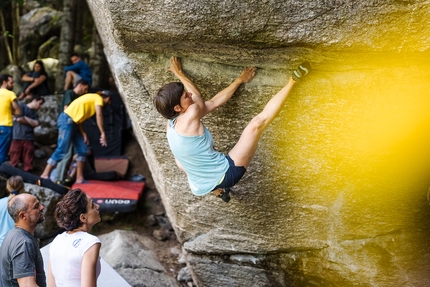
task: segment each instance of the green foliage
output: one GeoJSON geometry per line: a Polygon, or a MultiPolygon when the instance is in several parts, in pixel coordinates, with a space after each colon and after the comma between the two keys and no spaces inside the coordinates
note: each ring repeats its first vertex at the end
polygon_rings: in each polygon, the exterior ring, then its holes
{"type": "Polygon", "coordinates": [[[14,37],[13,35],[8,32],[10,31],[5,31],[3,35],[3,36],[11,38],[15,38],[14,37]]]}

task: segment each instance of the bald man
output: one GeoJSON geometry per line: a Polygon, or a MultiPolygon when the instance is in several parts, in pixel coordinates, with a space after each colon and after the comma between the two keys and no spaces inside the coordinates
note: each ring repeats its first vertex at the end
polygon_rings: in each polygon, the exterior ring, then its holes
{"type": "Polygon", "coordinates": [[[44,221],[44,215],[43,213],[44,207],[34,195],[24,193],[16,196],[11,199],[8,205],[8,211],[15,223],[15,228],[10,231],[6,236],[0,248],[0,286],[5,287],[46,287],[46,278],[43,267],[43,259],[37,242],[34,236],[34,232],[38,224],[44,221]]]}

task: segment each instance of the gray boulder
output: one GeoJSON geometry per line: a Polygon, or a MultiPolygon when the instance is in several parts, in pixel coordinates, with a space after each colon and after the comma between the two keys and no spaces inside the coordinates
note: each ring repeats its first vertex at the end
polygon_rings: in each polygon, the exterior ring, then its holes
{"type": "MultiPolygon", "coordinates": [[[[26,63],[39,57],[39,48],[47,41],[52,41],[51,37],[59,35],[62,21],[62,12],[53,9],[48,7],[40,7],[32,10],[21,17],[20,26],[20,47],[21,63],[26,63]]],[[[58,55],[54,54],[45,53],[42,57],[50,57],[54,58],[58,55]]],[[[53,51],[57,51],[54,47],[53,51]]]]}
{"type": "Polygon", "coordinates": [[[166,274],[165,268],[160,264],[156,255],[150,250],[154,249],[154,242],[150,239],[131,231],[116,230],[109,233],[99,236],[102,243],[100,254],[102,258],[120,274],[127,282],[133,286],[170,287],[179,286],[174,278],[166,274]]]}
{"type": "Polygon", "coordinates": [[[179,272],[177,278],[178,281],[191,282],[192,282],[192,276],[190,270],[189,271],[188,267],[183,267],[179,272]]]}
{"type": "Polygon", "coordinates": [[[199,286],[429,286],[430,246],[428,240],[430,225],[430,209],[425,196],[430,179],[427,132],[430,128],[427,108],[430,104],[429,24],[430,6],[424,1],[280,1],[169,1],[165,2],[88,0],[88,4],[105,47],[105,53],[133,124],[133,129],[147,160],[170,221],[187,254],[187,262],[195,283],[199,286]],[[154,109],[152,99],[161,85],[177,79],[166,70],[171,55],[181,56],[186,74],[197,84],[205,101],[230,84],[245,66],[258,66],[256,79],[240,88],[228,103],[203,119],[205,124],[211,131],[218,150],[227,154],[237,141],[247,123],[287,81],[293,69],[304,59],[312,63],[314,71],[303,83],[296,85],[279,116],[264,133],[255,156],[245,176],[233,190],[231,201],[227,204],[211,195],[196,198],[189,190],[186,176],[176,167],[165,136],[165,121],[154,109]]]}
{"type": "Polygon", "coordinates": [[[63,95],[56,95],[44,96],[45,102],[42,106],[38,111],[40,125],[34,129],[35,141],[41,144],[48,145],[54,144],[57,142],[58,132],[57,123],[59,102],[60,102],[63,95]]]}

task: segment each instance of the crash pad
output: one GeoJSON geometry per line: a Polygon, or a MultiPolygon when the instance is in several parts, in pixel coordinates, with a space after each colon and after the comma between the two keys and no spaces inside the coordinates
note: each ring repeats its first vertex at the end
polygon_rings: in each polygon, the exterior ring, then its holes
{"type": "Polygon", "coordinates": [[[72,189],[79,188],[92,198],[94,202],[100,206],[100,211],[105,212],[132,212],[136,207],[138,201],[144,190],[145,182],[143,181],[138,182],[121,180],[117,181],[108,181],[89,180],[85,183],[75,183],[72,185],[72,189]]]}

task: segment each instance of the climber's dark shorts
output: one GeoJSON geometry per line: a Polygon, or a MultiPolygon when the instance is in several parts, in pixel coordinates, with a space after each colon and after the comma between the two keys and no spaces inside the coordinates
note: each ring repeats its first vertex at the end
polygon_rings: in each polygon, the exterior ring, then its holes
{"type": "Polygon", "coordinates": [[[229,167],[226,173],[222,182],[213,189],[215,190],[219,188],[226,188],[234,186],[242,178],[246,171],[246,168],[243,166],[235,166],[234,162],[230,157],[229,155],[225,156],[229,163],[229,167]]]}

